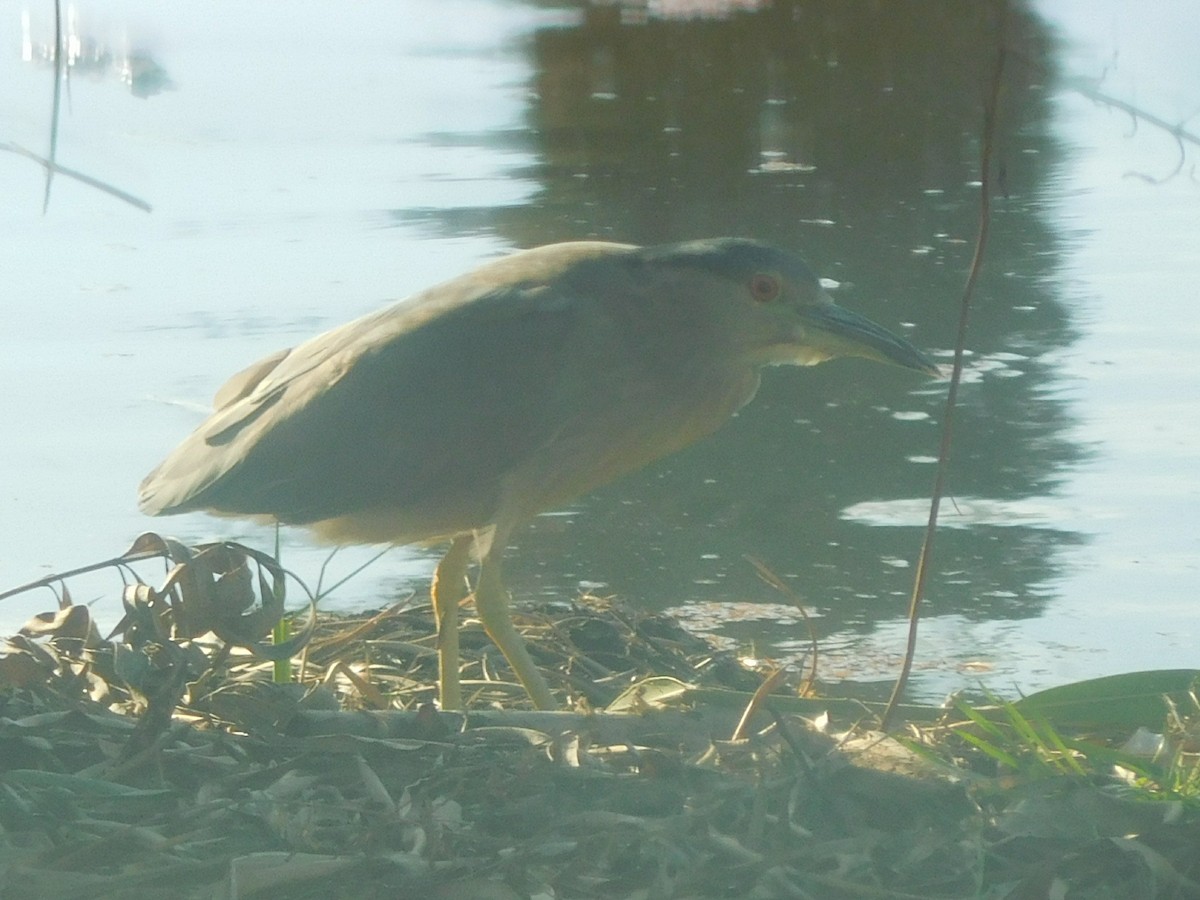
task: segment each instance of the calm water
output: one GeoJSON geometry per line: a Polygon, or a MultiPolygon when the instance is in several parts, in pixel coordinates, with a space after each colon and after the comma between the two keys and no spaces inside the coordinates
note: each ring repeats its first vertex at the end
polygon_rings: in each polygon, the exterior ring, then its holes
{"type": "MultiPolygon", "coordinates": [[[[134,505],[136,483],[197,422],[222,379],[254,359],[514,248],[588,236],[647,243],[721,234],[753,235],[797,250],[838,286],[837,297],[937,354],[948,354],[976,224],[979,109],[996,43],[985,6],[857,3],[786,4],[724,20],[651,20],[554,3],[413,0],[279,5],[76,3],[68,27],[78,46],[58,121],[57,161],[151,204],[152,213],[62,176],[47,191],[40,167],[13,153],[0,153],[0,587],[113,555],[150,527],[193,541],[222,535],[270,547],[271,532],[202,516],[148,521],[134,505]]],[[[1008,693],[1121,670],[1199,665],[1200,319],[1194,308],[1200,264],[1200,187],[1174,141],[1075,91],[1084,82],[1177,123],[1200,103],[1194,3],[1047,2],[1015,8],[998,158],[1003,165],[987,265],[972,323],[968,377],[921,646],[920,691],[927,696],[978,683],[1008,693]]],[[[790,658],[807,640],[785,600],[756,577],[747,553],[772,566],[818,615],[829,678],[888,679],[904,646],[902,620],[932,477],[945,387],[863,362],[841,361],[812,370],[770,370],[758,399],[714,438],[534,524],[516,537],[508,577],[516,596],[572,596],[582,587],[681,613],[753,654],[790,658]]],[[[0,5],[0,140],[47,155],[52,121],[51,4],[0,5]]],[[[424,590],[433,556],[400,548],[329,600],[329,607],[361,608],[424,590]]],[[[72,582],[73,595],[116,623],[119,586],[109,575],[72,582]]],[[[314,582],[326,551],[286,533],[285,562],[314,582]]],[[[0,606],[0,631],[9,632],[52,599],[47,593],[0,606]]],[[[330,568],[346,572],[367,553],[343,553],[330,568]]]]}

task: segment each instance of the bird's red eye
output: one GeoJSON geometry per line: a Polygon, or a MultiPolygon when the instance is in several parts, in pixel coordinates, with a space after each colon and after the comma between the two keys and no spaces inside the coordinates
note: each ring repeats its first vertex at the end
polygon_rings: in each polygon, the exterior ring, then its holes
{"type": "Polygon", "coordinates": [[[749,285],[751,293],[754,299],[760,302],[770,302],[777,298],[781,288],[779,279],[773,275],[762,273],[754,275],[751,279],[749,285]]]}

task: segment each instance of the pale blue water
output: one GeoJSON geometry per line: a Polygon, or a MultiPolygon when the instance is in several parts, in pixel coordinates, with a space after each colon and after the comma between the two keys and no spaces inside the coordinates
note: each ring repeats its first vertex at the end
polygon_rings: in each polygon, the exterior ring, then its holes
{"type": "MultiPolygon", "coordinates": [[[[732,22],[628,26],[615,37],[573,11],[513,2],[410,0],[406,3],[170,6],[136,2],[75,5],[82,55],[62,101],[57,160],[147,201],[150,214],[60,175],[44,215],[42,169],[14,153],[0,153],[0,587],[114,555],[146,528],[197,540],[219,535],[270,547],[270,531],[200,516],[148,521],[134,507],[136,483],[197,421],[219,383],[246,363],[515,247],[590,236],[646,242],[721,233],[753,234],[797,250],[840,286],[838,297],[938,354],[947,352],[974,227],[975,138],[988,44],[970,13],[938,23],[844,21],[797,47],[753,16],[732,22]],[[947,55],[939,28],[983,50],[947,55]],[[144,80],[122,81],[122,64],[134,57],[144,80]],[[87,70],[88,46],[110,53],[87,70]],[[148,57],[165,77],[146,78],[148,57]]],[[[1196,5],[1045,2],[1027,24],[1039,43],[1058,33],[1057,49],[1029,53],[1055,75],[1013,67],[1001,154],[1007,180],[971,335],[972,356],[946,517],[922,640],[919,690],[927,696],[980,682],[1006,692],[1132,669],[1198,665],[1200,358],[1200,191],[1193,175],[1197,148],[1186,146],[1182,173],[1159,184],[1179,160],[1175,142],[1069,90],[1076,76],[1178,123],[1200,106],[1196,5]]],[[[509,578],[517,596],[572,596],[584,585],[709,624],[748,653],[788,658],[807,638],[741,556],[763,557],[818,613],[832,678],[887,679],[903,646],[902,612],[923,523],[944,387],[849,361],[809,371],[769,371],[760,398],[714,439],[537,523],[516,538],[509,578]]],[[[50,34],[50,4],[0,5],[0,140],[47,154],[53,70],[35,58],[50,34]],[[21,58],[25,15],[33,60],[21,58]]],[[[433,557],[402,548],[329,600],[356,609],[424,590],[433,557]]],[[[120,590],[112,575],[72,583],[73,596],[115,624],[120,590]]],[[[326,551],[285,533],[285,561],[313,581],[326,551]]],[[[52,599],[45,594],[0,605],[0,627],[8,633],[52,599]]],[[[370,553],[356,549],[334,562],[344,572],[370,553]]]]}

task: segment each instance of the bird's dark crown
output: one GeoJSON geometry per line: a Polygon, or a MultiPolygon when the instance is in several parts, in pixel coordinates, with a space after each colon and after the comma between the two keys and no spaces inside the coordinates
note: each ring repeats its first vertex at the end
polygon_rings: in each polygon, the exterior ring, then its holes
{"type": "Polygon", "coordinates": [[[746,238],[714,238],[642,248],[641,255],[646,262],[701,269],[732,280],[741,281],[761,272],[774,272],[797,284],[817,282],[817,276],[799,257],[764,243],[746,238]]]}

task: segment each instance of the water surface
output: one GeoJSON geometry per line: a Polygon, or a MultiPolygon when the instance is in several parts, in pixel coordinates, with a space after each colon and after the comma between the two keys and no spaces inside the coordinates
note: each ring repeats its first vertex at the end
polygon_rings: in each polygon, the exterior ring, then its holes
{"type": "MultiPolygon", "coordinates": [[[[519,246],[590,237],[649,243],[723,234],[752,235],[798,251],[837,286],[837,298],[946,358],[977,225],[980,108],[997,43],[986,5],[931,5],[921,17],[904,4],[786,3],[716,19],[644,18],[615,9],[479,0],[178,6],[76,3],[69,31],[80,39],[58,118],[57,160],[148,202],[151,213],[61,176],[47,190],[39,167],[14,153],[0,154],[0,264],[6,286],[0,334],[0,584],[10,585],[118,553],[138,532],[154,527],[190,541],[222,536],[270,547],[270,530],[200,515],[148,521],[134,507],[137,481],[197,422],[223,377],[264,355],[519,246]]],[[[1195,108],[1198,64],[1185,39],[1200,27],[1195,6],[1112,2],[1013,6],[992,238],[971,328],[966,388],[920,650],[923,695],[981,683],[1006,692],[1130,669],[1196,665],[1200,533],[1197,529],[1200,323],[1194,311],[1200,229],[1191,147],[1179,175],[1175,142],[1076,91],[1080,80],[1179,122],[1195,108]]],[[[904,646],[902,621],[932,478],[946,385],[849,359],[809,370],[769,370],[758,399],[712,439],[538,521],[515,536],[508,579],[517,597],[574,596],[582,587],[682,613],[750,654],[791,660],[804,651],[806,629],[743,557],[753,555],[775,570],[816,615],[831,679],[888,679],[904,646]]],[[[52,120],[53,69],[41,56],[53,30],[49,3],[0,9],[0,79],[7,141],[46,156],[52,120]]],[[[328,601],[330,608],[374,606],[424,589],[434,555],[400,548],[328,601]]],[[[120,612],[113,578],[73,582],[73,595],[113,623],[120,612]]],[[[285,531],[285,561],[313,582],[327,551],[285,531]]],[[[51,599],[45,595],[0,606],[0,625],[9,632],[51,599]]],[[[330,569],[348,571],[368,550],[341,554],[330,569]]]]}

